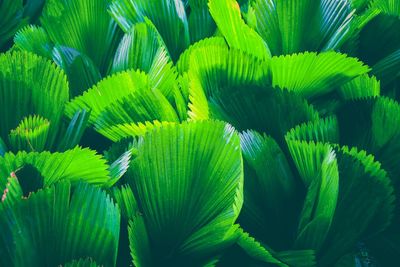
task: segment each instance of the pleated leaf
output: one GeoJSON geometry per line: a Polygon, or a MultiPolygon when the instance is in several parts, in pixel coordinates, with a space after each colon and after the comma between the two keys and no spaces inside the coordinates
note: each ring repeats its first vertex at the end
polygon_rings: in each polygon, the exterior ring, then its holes
{"type": "Polygon", "coordinates": [[[285,138],[287,141],[292,140],[303,141],[310,142],[311,141],[323,143],[335,143],[333,144],[339,143],[339,127],[338,122],[336,116],[331,116],[326,118],[301,124],[292,129],[286,134],[285,138]]]}
{"type": "Polygon", "coordinates": [[[209,11],[208,5],[208,1],[200,0],[189,0],[190,9],[190,13],[188,16],[188,23],[191,43],[193,43],[208,37],[212,36],[216,30],[216,25],[209,11]]]}
{"type": "Polygon", "coordinates": [[[115,51],[117,43],[120,38],[120,31],[116,23],[109,15],[107,11],[107,1],[89,0],[65,0],[61,1],[55,0],[46,1],[40,21],[42,25],[48,33],[51,40],[55,43],[75,49],[89,57],[99,69],[103,76],[109,69],[112,57],[115,51]]]}
{"type": "Polygon", "coordinates": [[[72,117],[77,110],[82,109],[90,110],[91,112],[89,120],[89,123],[93,124],[103,110],[110,104],[128,95],[139,88],[143,87],[147,88],[149,83],[147,75],[139,71],[128,71],[112,75],[102,80],[96,85],[81,95],[73,99],[67,104],[65,112],[68,117],[72,117]]]}
{"type": "Polygon", "coordinates": [[[75,49],[64,46],[56,45],[52,52],[52,57],[54,61],[59,66],[67,73],[68,79],[70,87],[71,97],[74,97],[81,94],[81,93],[90,88],[100,80],[101,80],[101,76],[100,72],[98,68],[92,60],[86,55],[82,53],[75,49]]]}
{"type": "Polygon", "coordinates": [[[340,173],[338,201],[330,231],[320,257],[320,265],[327,266],[332,264],[338,260],[340,256],[351,251],[358,241],[372,236],[384,230],[390,223],[393,215],[394,205],[393,187],[385,171],[381,170],[379,163],[374,162],[373,157],[363,152],[359,152],[354,149],[350,150],[344,148],[336,151],[338,162],[338,166],[340,173]]]}
{"type": "Polygon", "coordinates": [[[10,41],[14,35],[18,30],[20,28],[27,22],[23,18],[23,0],[5,0],[0,2],[0,17],[2,18],[0,22],[0,51],[7,50],[10,41]]]}
{"type": "Polygon", "coordinates": [[[217,25],[219,30],[225,38],[229,46],[240,50],[261,59],[270,58],[271,54],[267,44],[254,30],[247,25],[241,16],[241,12],[240,7],[236,0],[209,0],[209,10],[217,25]]]}
{"type": "Polygon", "coordinates": [[[296,54],[285,56],[273,57],[271,61],[271,69],[273,80],[273,85],[281,88],[285,88],[291,91],[294,91],[308,98],[328,93],[356,77],[363,74],[367,73],[370,69],[356,58],[347,57],[346,55],[334,52],[312,53],[306,52],[301,54],[296,54]]]}
{"type": "Polygon", "coordinates": [[[346,100],[352,100],[371,97],[380,96],[380,81],[377,80],[375,76],[371,76],[371,77],[366,74],[364,74],[344,84],[340,87],[339,92],[342,98],[346,100]]]}
{"type": "MultiPolygon", "coordinates": [[[[108,167],[104,159],[94,151],[77,147],[77,148],[61,153],[37,152],[25,153],[27,152],[20,152],[16,154],[8,153],[3,157],[0,158],[0,173],[2,177],[8,177],[13,172],[27,164],[31,165],[39,171],[44,178],[44,186],[49,186],[58,181],[65,179],[77,184],[80,180],[100,186],[105,184],[110,180],[109,176],[108,167]]],[[[5,187],[5,180],[1,180],[0,189],[5,187]]]]}
{"type": "Polygon", "coordinates": [[[72,194],[69,183],[60,183],[42,190],[32,195],[27,199],[20,200],[12,209],[4,209],[0,211],[0,223],[4,231],[0,235],[0,241],[5,249],[1,251],[1,264],[5,266],[56,266],[80,258],[89,257],[104,266],[114,266],[116,261],[117,248],[119,237],[119,228],[120,216],[117,208],[106,194],[100,190],[85,184],[80,184],[72,194]]]}
{"type": "Polygon", "coordinates": [[[309,249],[320,250],[328,234],[334,215],[337,202],[339,187],[339,174],[337,162],[334,152],[330,146],[325,144],[311,142],[309,143],[298,141],[288,141],[288,146],[301,177],[307,186],[307,192],[300,218],[297,236],[295,243],[295,248],[300,249],[309,249]]]}
{"type": "Polygon", "coordinates": [[[294,1],[272,0],[255,0],[252,5],[256,21],[256,30],[262,36],[269,46],[273,55],[289,54],[307,51],[318,51],[338,48],[346,39],[352,17],[351,9],[349,1],[345,0],[304,0],[294,1]]]}
{"type": "Polygon", "coordinates": [[[31,52],[46,58],[51,59],[52,57],[52,50],[54,45],[43,28],[35,25],[28,25],[17,32],[14,38],[15,48],[26,51],[31,52]]]}
{"type": "Polygon", "coordinates": [[[15,129],[23,118],[30,115],[37,115],[47,119],[50,123],[50,127],[48,131],[48,137],[46,141],[46,149],[51,147],[59,130],[60,121],[63,114],[64,106],[69,97],[68,85],[66,77],[63,71],[47,60],[34,54],[27,52],[15,52],[0,55],[0,114],[2,118],[0,121],[0,133],[4,141],[10,130],[15,129]]]}
{"type": "Polygon", "coordinates": [[[109,6],[109,11],[112,16],[126,33],[138,22],[143,22],[146,17],[151,20],[164,40],[170,54],[173,60],[176,61],[179,56],[190,43],[188,22],[183,2],[182,1],[168,0],[164,1],[130,0],[112,0],[109,6]]]}
{"type": "Polygon", "coordinates": [[[48,120],[39,116],[28,116],[23,119],[20,123],[16,129],[11,130],[9,137],[9,141],[14,151],[22,150],[29,151],[39,151],[39,152],[43,150],[46,142],[50,124],[48,120]]]}
{"type": "Polygon", "coordinates": [[[215,256],[217,252],[233,243],[237,236],[234,224],[242,205],[243,170],[239,138],[232,127],[221,122],[211,121],[206,121],[162,126],[151,131],[140,140],[138,146],[138,155],[131,163],[129,182],[134,192],[147,232],[150,245],[150,251],[145,242],[137,242],[144,233],[132,226],[134,245],[133,249],[134,262],[140,266],[151,266],[159,264],[186,265],[197,266],[215,256]]]}
{"type": "Polygon", "coordinates": [[[156,87],[162,91],[165,96],[172,102],[174,98],[174,92],[178,91],[177,76],[177,72],[173,65],[172,61],[168,54],[165,44],[157,30],[149,20],[145,19],[145,22],[135,24],[123,37],[117,49],[114,59],[112,71],[117,72],[131,69],[144,71],[149,75],[149,79],[152,87],[156,87]]]}
{"type": "Polygon", "coordinates": [[[244,205],[238,221],[243,228],[258,240],[266,243],[274,249],[286,249],[288,243],[292,242],[292,237],[291,232],[295,230],[296,224],[294,223],[299,208],[295,201],[296,197],[300,202],[297,181],[283,152],[276,142],[271,138],[253,131],[248,131],[241,134],[241,143],[245,164],[244,205]]]}

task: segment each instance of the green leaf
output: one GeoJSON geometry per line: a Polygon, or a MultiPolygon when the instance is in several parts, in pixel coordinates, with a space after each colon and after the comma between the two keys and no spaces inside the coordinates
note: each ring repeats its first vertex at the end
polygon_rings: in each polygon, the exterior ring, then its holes
{"type": "Polygon", "coordinates": [[[306,51],[320,51],[333,49],[337,49],[348,36],[349,27],[352,17],[349,1],[323,0],[318,1],[312,0],[285,1],[281,0],[255,0],[252,5],[256,21],[256,30],[264,39],[270,47],[272,54],[276,55],[296,53],[306,51]]]}
{"type": "Polygon", "coordinates": [[[192,119],[206,119],[210,116],[211,108],[207,102],[207,99],[222,90],[223,86],[227,91],[232,87],[247,85],[261,85],[269,83],[269,76],[267,72],[267,64],[263,61],[235,49],[228,50],[227,46],[222,44],[210,47],[206,46],[193,49],[190,58],[189,71],[188,75],[189,81],[189,109],[190,107],[189,116],[192,119]]]}
{"type": "Polygon", "coordinates": [[[130,222],[128,230],[131,255],[133,260],[133,264],[138,267],[147,266],[152,266],[152,260],[151,253],[150,242],[145,223],[143,217],[139,215],[132,218],[130,222]]]}
{"type": "Polygon", "coordinates": [[[46,142],[45,148],[51,148],[59,131],[61,119],[65,104],[69,96],[67,79],[63,71],[47,60],[31,53],[21,52],[8,53],[0,55],[0,114],[2,118],[0,121],[0,135],[5,141],[11,129],[15,129],[23,118],[30,115],[36,115],[47,119],[50,125],[46,142]]]}
{"type": "MultiPolygon", "coordinates": [[[[188,262],[192,266],[211,258],[224,248],[232,244],[237,236],[234,222],[238,216],[242,205],[243,170],[239,138],[232,127],[221,122],[211,121],[204,121],[163,126],[155,129],[140,139],[138,146],[138,155],[131,163],[129,181],[134,191],[137,202],[145,224],[150,242],[151,254],[150,258],[145,254],[137,254],[135,263],[150,260],[152,264],[156,265],[160,263],[185,266],[188,262]]],[[[144,243],[140,243],[139,247],[135,247],[136,251],[147,251],[144,243]]],[[[136,235],[142,233],[136,230],[136,235]]]]}
{"type": "Polygon", "coordinates": [[[190,46],[181,54],[179,59],[177,63],[176,62],[177,70],[178,70],[180,74],[182,74],[189,71],[191,59],[192,55],[196,55],[196,53],[201,53],[197,51],[203,50],[203,53],[209,52],[210,54],[216,50],[215,52],[222,49],[227,48],[225,41],[222,37],[209,37],[211,38],[206,38],[199,41],[195,43],[190,46]]]}
{"type": "Polygon", "coordinates": [[[83,109],[76,111],[76,112],[71,119],[69,123],[65,133],[60,142],[57,148],[58,151],[63,151],[74,148],[74,147],[78,145],[85,131],[90,116],[90,112],[89,112],[84,109],[83,109]]]}
{"type": "Polygon", "coordinates": [[[399,103],[389,98],[384,97],[378,98],[373,108],[371,116],[372,122],[372,137],[377,148],[381,148],[385,144],[392,139],[397,135],[400,134],[400,107],[399,103]]]}
{"type": "Polygon", "coordinates": [[[67,105],[65,111],[66,115],[71,118],[77,110],[84,109],[92,111],[89,118],[89,123],[93,124],[103,110],[111,103],[128,95],[139,88],[143,87],[147,88],[149,83],[147,75],[142,72],[136,71],[128,71],[112,75],[104,79],[80,96],[74,98],[67,105]]]}
{"type": "Polygon", "coordinates": [[[318,119],[319,115],[307,101],[295,93],[284,90],[276,89],[267,86],[263,87],[255,85],[239,85],[234,87],[222,88],[211,96],[209,102],[212,118],[221,118],[231,123],[239,130],[253,129],[260,132],[270,134],[281,146],[284,142],[284,137],[285,133],[296,125],[301,123],[318,119]]]}
{"type": "Polygon", "coordinates": [[[170,54],[173,60],[176,61],[181,53],[186,49],[190,42],[189,37],[189,28],[186,13],[182,1],[168,0],[164,1],[130,0],[112,0],[108,8],[111,15],[126,33],[138,22],[143,22],[146,17],[151,20],[164,40],[170,54]]]}
{"type": "Polygon", "coordinates": [[[117,72],[130,69],[145,71],[149,75],[149,79],[152,86],[157,88],[162,91],[165,96],[172,102],[174,98],[174,93],[179,90],[177,87],[177,72],[170,57],[169,56],[164,42],[154,26],[149,20],[145,19],[145,23],[137,23],[124,35],[117,49],[114,59],[112,72],[117,72]]]}
{"type": "Polygon", "coordinates": [[[49,130],[50,124],[48,120],[39,116],[28,116],[23,119],[20,123],[16,129],[11,130],[9,137],[9,141],[13,150],[16,151],[20,150],[33,151],[41,151],[44,149],[48,134],[49,130]]]}
{"type": "Polygon", "coordinates": [[[119,236],[119,228],[120,216],[117,208],[106,194],[99,189],[83,184],[79,185],[72,194],[69,183],[60,183],[33,194],[27,199],[22,199],[11,208],[0,209],[0,224],[4,230],[0,235],[0,241],[3,248],[0,263],[5,266],[57,266],[62,263],[85,257],[90,257],[97,262],[106,266],[115,266],[119,236]]]}
{"type": "Polygon", "coordinates": [[[358,240],[362,240],[377,234],[385,229],[390,223],[393,215],[394,207],[394,203],[393,188],[389,179],[384,171],[380,169],[380,164],[374,161],[373,157],[364,152],[351,149],[344,148],[336,151],[340,173],[338,202],[329,234],[323,249],[320,254],[320,262],[321,266],[328,266],[336,262],[340,257],[346,253],[351,252],[358,240]]]}
{"type": "Polygon", "coordinates": [[[399,72],[400,66],[400,46],[399,44],[399,49],[395,51],[389,55],[379,61],[373,66],[372,73],[377,76],[380,80],[384,88],[386,88],[391,82],[395,81],[396,78],[400,77],[400,70],[399,72]]]}
{"type": "MultiPolygon", "coordinates": [[[[391,12],[387,13],[388,10],[372,5],[371,9],[376,10],[376,15],[361,27],[358,39],[357,56],[366,63],[371,66],[376,64],[396,51],[400,49],[400,38],[397,30],[400,26],[400,10],[397,16],[393,16],[391,12]]],[[[377,3],[384,5],[391,4],[392,0],[388,0],[382,1],[378,0],[377,3]]],[[[397,7],[398,3],[396,3],[397,7]]]]}
{"type": "Polygon", "coordinates": [[[124,130],[120,130],[126,126],[131,127],[128,136],[143,134],[142,127],[145,131],[147,127],[141,126],[156,121],[179,122],[179,117],[174,108],[160,90],[151,87],[148,76],[138,71],[122,72],[109,77],[101,81],[94,87],[86,92],[81,96],[74,99],[67,105],[66,112],[69,117],[73,111],[80,109],[88,109],[92,111],[89,119],[89,123],[94,124],[96,130],[111,140],[116,141],[126,136],[124,130]]]}
{"type": "Polygon", "coordinates": [[[91,258],[87,258],[85,259],[75,260],[71,262],[69,262],[62,266],[69,267],[101,267],[95,263],[91,258]]]}
{"type": "Polygon", "coordinates": [[[59,66],[66,72],[70,86],[71,97],[79,95],[86,90],[90,88],[100,80],[101,80],[101,76],[100,72],[98,68],[90,58],[84,54],[72,48],[56,45],[52,52],[52,57],[55,63],[59,66]]]}
{"type": "Polygon", "coordinates": [[[369,77],[366,73],[342,85],[339,89],[339,93],[343,99],[348,100],[352,100],[371,97],[375,97],[380,95],[380,81],[374,76],[369,77]]]}
{"type": "Polygon", "coordinates": [[[256,32],[245,23],[241,16],[241,12],[239,4],[234,0],[210,0],[208,5],[210,12],[216,23],[220,31],[227,41],[229,46],[240,50],[261,59],[270,58],[271,54],[267,44],[256,32]]]}
{"type": "Polygon", "coordinates": [[[308,98],[322,95],[330,92],[349,81],[358,76],[368,72],[369,68],[356,58],[347,57],[346,55],[334,52],[312,53],[307,52],[300,54],[296,54],[285,56],[273,57],[271,61],[271,67],[273,86],[277,86],[281,88],[285,88],[290,91],[294,91],[308,98]]]}
{"type": "Polygon", "coordinates": [[[21,50],[31,52],[46,58],[51,59],[52,57],[52,50],[54,45],[43,28],[35,25],[28,25],[17,32],[14,38],[15,48],[21,50]]]}
{"type": "Polygon", "coordinates": [[[240,236],[237,242],[240,247],[245,251],[248,256],[255,260],[266,263],[270,263],[274,264],[274,266],[284,267],[288,267],[289,266],[282,262],[278,259],[269,251],[264,247],[257,241],[247,233],[240,229],[239,228],[240,234],[240,236]]]}
{"type": "Polygon", "coordinates": [[[292,129],[286,134],[285,138],[287,142],[294,140],[310,142],[311,141],[323,143],[332,143],[334,144],[339,143],[339,127],[338,122],[336,116],[331,116],[326,118],[301,124],[292,129]]]}
{"type": "Polygon", "coordinates": [[[315,267],[317,266],[316,261],[316,256],[314,251],[312,250],[293,250],[289,251],[285,251],[279,252],[274,255],[289,266],[298,267],[315,267]]]}
{"type": "Polygon", "coordinates": [[[133,220],[137,219],[135,218],[138,213],[138,206],[131,188],[128,184],[123,186],[119,188],[115,186],[112,190],[112,195],[116,203],[118,204],[121,214],[125,219],[129,220],[133,220]]]}
{"type": "Polygon", "coordinates": [[[253,131],[248,131],[241,134],[241,145],[245,164],[244,205],[239,218],[239,222],[241,226],[259,240],[264,242],[275,249],[285,249],[289,243],[293,242],[291,233],[295,231],[297,216],[299,209],[296,199],[300,200],[297,179],[293,174],[289,164],[283,152],[276,142],[271,138],[253,131]]]}
{"type": "Polygon", "coordinates": [[[117,25],[107,12],[107,1],[90,0],[74,1],[68,1],[48,0],[45,4],[41,18],[41,24],[48,33],[51,40],[59,45],[73,48],[86,55],[90,58],[99,69],[102,75],[106,74],[110,66],[111,59],[115,51],[117,43],[120,38],[120,31],[117,25]]]}
{"type": "Polygon", "coordinates": [[[330,146],[312,142],[308,143],[297,141],[288,141],[289,148],[299,172],[308,188],[300,218],[297,237],[294,246],[298,249],[305,249],[310,248],[317,251],[320,250],[328,234],[333,218],[337,202],[339,187],[339,174],[337,162],[334,152],[330,146]],[[299,158],[299,152],[302,154],[299,158]]]}
{"type": "Polygon", "coordinates": [[[188,21],[191,44],[192,43],[199,41],[205,38],[213,35],[216,30],[216,25],[210,13],[207,5],[208,1],[206,0],[189,0],[190,9],[190,13],[188,17],[188,21]]]}
{"type": "Polygon", "coordinates": [[[23,17],[23,0],[3,0],[0,4],[0,15],[1,19],[0,24],[0,51],[7,50],[10,41],[19,28],[21,28],[26,22],[23,17]]]}
{"type": "MultiPolygon", "coordinates": [[[[24,152],[20,152],[16,154],[8,153],[3,157],[0,157],[0,173],[2,177],[8,177],[10,173],[15,171],[27,164],[31,165],[38,170],[44,179],[44,186],[49,186],[58,181],[65,179],[74,183],[76,183],[82,180],[88,183],[101,186],[107,184],[110,178],[109,177],[108,167],[104,159],[94,151],[77,147],[78,148],[61,153],[55,153],[43,152],[39,153],[35,152],[28,153],[24,152]]],[[[4,188],[4,184],[0,183],[0,188],[4,188]]]]}

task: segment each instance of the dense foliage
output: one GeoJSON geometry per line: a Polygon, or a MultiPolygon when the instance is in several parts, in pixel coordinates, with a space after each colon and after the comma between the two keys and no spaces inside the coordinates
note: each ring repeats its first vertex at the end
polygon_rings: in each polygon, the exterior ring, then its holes
{"type": "Polygon", "coordinates": [[[400,44],[400,0],[198,0],[0,0],[0,239],[0,266],[91,266],[260,266],[301,267],[400,266],[400,44]]]}

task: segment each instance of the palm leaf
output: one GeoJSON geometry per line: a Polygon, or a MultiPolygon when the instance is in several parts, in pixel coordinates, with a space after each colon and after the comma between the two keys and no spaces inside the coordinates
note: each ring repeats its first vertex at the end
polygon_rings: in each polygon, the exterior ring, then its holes
{"type": "Polygon", "coordinates": [[[310,142],[311,141],[323,143],[331,143],[335,144],[339,143],[339,128],[338,121],[336,116],[331,116],[323,119],[319,119],[315,121],[311,121],[297,126],[289,131],[286,135],[285,138],[287,142],[293,140],[310,142]]]}
{"type": "Polygon", "coordinates": [[[99,69],[91,59],[83,53],[82,53],[72,48],[56,45],[55,46],[52,52],[52,57],[55,63],[63,69],[67,74],[70,87],[71,97],[79,95],[86,90],[90,88],[100,80],[101,80],[101,75],[99,69]]]}
{"type": "Polygon", "coordinates": [[[216,25],[209,11],[208,6],[208,0],[189,0],[190,9],[190,13],[188,16],[188,23],[191,43],[194,43],[205,38],[213,35],[216,29],[216,25]]]}
{"type": "Polygon", "coordinates": [[[270,47],[273,55],[289,54],[307,51],[318,51],[338,48],[348,36],[349,26],[352,16],[349,1],[323,0],[319,1],[305,0],[293,1],[271,0],[255,0],[252,5],[256,21],[256,30],[264,39],[270,47]],[[307,34],[303,33],[307,30],[307,34]]]}
{"type": "Polygon", "coordinates": [[[393,189],[390,180],[387,176],[385,171],[381,170],[379,163],[374,162],[373,157],[364,152],[351,149],[344,148],[336,151],[340,173],[341,177],[339,181],[339,190],[338,202],[334,217],[328,237],[320,257],[320,263],[325,266],[332,264],[338,260],[340,256],[351,251],[356,244],[358,240],[370,237],[384,230],[390,223],[393,215],[394,207],[394,203],[393,189]]]}
{"type": "MultiPolygon", "coordinates": [[[[44,186],[49,186],[58,181],[65,179],[70,181],[76,183],[82,180],[89,183],[101,186],[107,184],[110,178],[106,161],[94,151],[77,147],[77,148],[61,153],[55,153],[43,152],[39,153],[35,152],[28,153],[24,152],[20,152],[16,154],[8,153],[3,157],[0,158],[0,172],[3,177],[8,177],[13,172],[23,167],[28,164],[37,169],[44,179],[44,186]]],[[[5,180],[1,180],[0,188],[6,188],[5,180]]]]}
{"type": "Polygon", "coordinates": [[[84,184],[78,186],[71,196],[71,189],[69,183],[60,183],[31,195],[28,199],[20,200],[13,207],[0,210],[0,223],[5,231],[0,234],[0,241],[5,249],[0,252],[2,256],[0,260],[2,265],[9,266],[56,266],[72,260],[90,256],[97,262],[105,266],[115,266],[117,247],[119,236],[119,226],[120,216],[117,208],[106,194],[100,190],[84,184]],[[7,242],[9,237],[13,242],[7,242]]]}
{"type": "Polygon", "coordinates": [[[50,124],[48,120],[38,116],[30,116],[23,119],[20,124],[16,129],[11,130],[9,136],[9,140],[11,147],[15,150],[38,151],[42,151],[44,148],[46,142],[50,124]]]}
{"type": "Polygon", "coordinates": [[[21,28],[26,22],[23,17],[23,0],[5,0],[0,2],[0,17],[2,18],[0,24],[0,51],[7,50],[10,41],[19,28],[21,28]]]}
{"type": "MultiPolygon", "coordinates": [[[[137,157],[132,161],[130,170],[131,174],[129,181],[131,185],[146,227],[151,250],[150,259],[147,252],[142,254],[137,251],[148,251],[144,243],[137,243],[133,252],[136,265],[150,260],[152,265],[160,263],[184,265],[189,262],[193,266],[207,260],[223,248],[228,246],[234,242],[236,237],[236,228],[233,224],[239,214],[242,203],[242,195],[241,190],[243,178],[239,139],[232,127],[221,122],[205,121],[204,122],[188,123],[162,126],[151,131],[139,141],[137,157]]],[[[133,226],[134,235],[145,234],[133,226]]],[[[130,238],[138,240],[138,236],[130,238]]]]}
{"type": "Polygon", "coordinates": [[[293,242],[292,234],[295,230],[296,224],[292,222],[298,219],[296,218],[300,207],[296,204],[300,201],[299,186],[297,179],[294,175],[284,153],[275,141],[270,137],[264,136],[254,131],[248,131],[241,134],[241,142],[243,154],[245,162],[245,176],[246,182],[244,186],[244,206],[240,215],[239,220],[240,225],[259,240],[266,243],[273,248],[277,250],[287,248],[287,244],[293,242]]]}
{"type": "Polygon", "coordinates": [[[309,98],[328,93],[356,77],[363,74],[367,73],[370,69],[356,58],[347,57],[346,55],[334,52],[312,53],[307,52],[305,53],[277,57],[273,57],[271,61],[271,68],[273,84],[275,86],[297,92],[302,95],[309,98]]]}
{"type": "Polygon", "coordinates": [[[297,168],[303,181],[307,187],[307,192],[300,218],[297,237],[294,246],[298,249],[309,249],[320,250],[328,234],[334,215],[337,202],[339,187],[339,174],[337,162],[335,154],[330,146],[312,142],[308,143],[300,141],[288,140],[288,146],[297,168]]]}
{"type": "Polygon", "coordinates": [[[220,31],[227,41],[229,46],[240,50],[261,59],[268,58],[271,56],[268,46],[258,34],[246,24],[242,18],[239,4],[234,0],[209,0],[209,10],[217,25],[220,31]]]}
{"type": "Polygon", "coordinates": [[[23,50],[34,53],[43,57],[50,59],[52,58],[52,50],[54,45],[43,28],[33,25],[29,25],[19,30],[15,35],[14,40],[14,45],[16,49],[23,50]]]}
{"type": "Polygon", "coordinates": [[[344,84],[340,87],[339,92],[342,98],[346,100],[366,98],[371,97],[375,97],[380,95],[380,81],[377,80],[375,76],[371,76],[371,77],[366,74],[364,74],[344,84]]]}
{"type": "Polygon", "coordinates": [[[178,89],[177,78],[177,72],[173,65],[172,61],[168,54],[165,44],[157,30],[149,20],[145,19],[145,22],[136,24],[131,28],[129,32],[124,35],[117,49],[114,59],[112,71],[117,72],[132,69],[144,71],[148,74],[152,87],[155,87],[162,91],[165,96],[172,102],[178,89]]]}
{"type": "Polygon", "coordinates": [[[76,0],[65,0],[61,1],[55,0],[46,1],[41,18],[41,23],[49,35],[50,39],[55,43],[75,49],[89,57],[99,69],[102,75],[106,74],[110,66],[111,58],[114,54],[117,43],[120,37],[120,32],[117,25],[107,12],[107,1],[87,0],[78,1],[76,0]]]}
{"type": "Polygon", "coordinates": [[[136,1],[130,0],[112,0],[109,6],[109,11],[114,18],[125,32],[128,32],[136,22],[143,22],[146,17],[151,20],[164,40],[170,54],[174,61],[178,60],[179,54],[190,44],[188,23],[185,10],[182,1],[175,1],[171,0],[161,1],[154,1],[140,0],[136,1]]]}
{"type": "Polygon", "coordinates": [[[203,50],[204,52],[208,51],[206,50],[211,51],[220,49],[227,48],[225,41],[222,37],[209,37],[211,38],[206,38],[195,43],[190,46],[181,54],[179,59],[177,63],[176,64],[178,71],[182,74],[186,72],[188,72],[190,65],[192,55],[199,53],[201,53],[197,51],[203,50]]]}
{"type": "Polygon", "coordinates": [[[48,60],[27,52],[15,52],[0,55],[0,63],[1,67],[0,72],[0,113],[3,119],[0,122],[0,133],[4,141],[9,131],[17,127],[23,118],[30,115],[37,115],[47,119],[50,123],[50,127],[48,131],[48,136],[45,147],[50,149],[58,133],[64,105],[68,99],[68,84],[65,75],[62,70],[58,68],[48,60]]]}
{"type": "Polygon", "coordinates": [[[114,141],[118,140],[126,136],[126,129],[128,132],[128,136],[143,134],[149,123],[154,121],[179,122],[179,117],[174,108],[160,90],[150,87],[149,79],[147,75],[141,72],[130,70],[132,71],[118,73],[103,80],[82,95],[72,100],[66,107],[66,115],[71,116],[77,109],[87,109],[92,111],[89,119],[89,123],[94,124],[97,131],[114,141]],[[128,130],[125,126],[128,126],[128,130]]]}
{"type": "Polygon", "coordinates": [[[80,110],[78,110],[73,116],[70,121],[64,135],[60,141],[57,147],[57,150],[62,152],[66,150],[71,149],[78,145],[83,135],[87,125],[89,117],[90,117],[90,112],[88,112],[84,109],[80,110]]]}

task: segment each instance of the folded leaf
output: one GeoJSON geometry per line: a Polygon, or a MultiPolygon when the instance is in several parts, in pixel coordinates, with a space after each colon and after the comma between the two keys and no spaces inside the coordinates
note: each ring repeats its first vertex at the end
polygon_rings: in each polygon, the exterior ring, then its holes
{"type": "Polygon", "coordinates": [[[223,36],[225,37],[229,46],[240,50],[261,59],[270,58],[271,54],[267,44],[255,31],[246,24],[242,18],[239,4],[234,0],[210,0],[208,5],[210,12],[223,36]]]}
{"type": "Polygon", "coordinates": [[[322,95],[328,93],[356,77],[368,72],[369,68],[356,58],[347,57],[346,55],[334,52],[312,53],[307,52],[300,54],[296,54],[285,56],[273,57],[270,64],[272,75],[273,85],[281,88],[285,88],[290,91],[294,91],[308,98],[322,95]]]}
{"type": "MultiPolygon", "coordinates": [[[[0,261],[1,265],[8,266],[55,266],[72,260],[89,256],[99,263],[105,266],[114,266],[116,261],[116,255],[119,236],[119,228],[120,216],[117,208],[106,194],[99,189],[83,184],[79,185],[71,195],[70,184],[63,182],[42,190],[32,195],[27,199],[21,199],[11,208],[0,209],[0,224],[3,230],[0,234],[0,243],[4,249],[0,252],[1,256],[0,261]]],[[[77,264],[71,266],[89,266],[77,264]]]]}
{"type": "Polygon", "coordinates": [[[59,45],[73,48],[89,57],[99,69],[102,75],[106,74],[110,66],[111,58],[115,51],[117,43],[120,38],[120,31],[117,25],[107,12],[107,1],[87,0],[68,0],[62,1],[54,0],[46,1],[41,18],[41,24],[48,33],[51,40],[59,45]]]}
{"type": "MultiPolygon", "coordinates": [[[[133,252],[135,264],[146,266],[150,264],[164,264],[197,266],[215,256],[217,252],[233,243],[237,236],[234,222],[239,214],[242,204],[242,190],[243,174],[239,138],[232,127],[221,122],[210,121],[198,122],[162,126],[151,131],[140,140],[138,146],[138,154],[131,164],[129,181],[134,192],[147,232],[150,245],[150,253],[145,242],[134,242],[135,246],[133,252]]],[[[143,231],[135,230],[130,240],[139,240],[139,235],[144,235],[143,231]]]]}
{"type": "Polygon", "coordinates": [[[51,148],[59,131],[60,122],[63,114],[64,106],[69,97],[68,84],[64,72],[49,61],[34,54],[22,51],[20,52],[8,53],[0,55],[0,114],[3,119],[0,122],[0,136],[5,140],[11,130],[16,128],[23,118],[30,115],[36,115],[47,119],[50,125],[46,142],[45,148],[51,148]]]}

